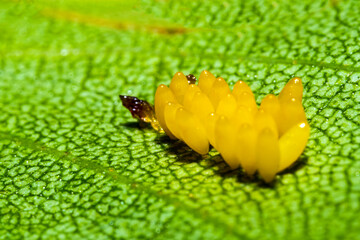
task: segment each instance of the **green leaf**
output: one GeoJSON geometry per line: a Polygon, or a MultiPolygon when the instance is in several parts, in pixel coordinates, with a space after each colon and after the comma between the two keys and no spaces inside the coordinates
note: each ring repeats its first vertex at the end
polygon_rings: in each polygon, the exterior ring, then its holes
{"type": "Polygon", "coordinates": [[[107,239],[111,238],[152,239],[360,239],[360,113],[360,59],[359,6],[356,1],[191,1],[187,0],[153,1],[79,1],[0,1],[0,239],[107,239]],[[255,93],[258,102],[268,93],[278,93],[289,79],[295,76],[302,77],[304,85],[304,105],[311,128],[310,140],[304,152],[294,167],[277,176],[274,186],[266,186],[258,179],[249,179],[226,165],[215,150],[205,157],[198,156],[181,142],[172,141],[149,128],[141,128],[119,101],[118,94],[133,95],[153,102],[156,87],[161,83],[168,84],[173,74],[178,71],[199,75],[204,68],[224,78],[232,85],[239,79],[245,80],[255,93]]]}

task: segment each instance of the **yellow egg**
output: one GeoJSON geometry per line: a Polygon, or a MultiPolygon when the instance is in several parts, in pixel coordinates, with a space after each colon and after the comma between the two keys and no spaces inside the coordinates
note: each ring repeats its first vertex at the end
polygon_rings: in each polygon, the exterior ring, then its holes
{"type": "Polygon", "coordinates": [[[269,128],[264,128],[258,135],[255,149],[256,149],[257,162],[257,166],[259,173],[263,179],[267,182],[271,182],[274,178],[277,172],[278,172],[280,159],[279,143],[278,139],[273,131],[269,128]]]}
{"type": "Polygon", "coordinates": [[[200,92],[201,92],[200,88],[196,85],[194,84],[190,84],[189,86],[188,84],[187,90],[184,96],[183,103],[182,105],[189,111],[192,105],[192,101],[194,97],[195,93],[200,92]]]}
{"type": "Polygon", "coordinates": [[[236,111],[232,119],[233,122],[237,129],[240,125],[244,124],[247,124],[253,126],[254,124],[254,118],[256,113],[253,112],[252,109],[243,106],[239,106],[236,110],[236,111]]]}
{"type": "Polygon", "coordinates": [[[235,97],[237,101],[238,106],[241,106],[249,108],[249,110],[255,114],[258,109],[256,103],[255,99],[253,94],[245,91],[237,95],[235,95],[235,97]]]}
{"type": "Polygon", "coordinates": [[[234,127],[230,120],[225,116],[220,116],[215,125],[215,137],[216,149],[219,151],[226,162],[232,169],[238,168],[240,165],[240,161],[238,160],[236,152],[237,150],[236,132],[234,131],[234,127]]]}
{"type": "Polygon", "coordinates": [[[204,154],[208,153],[209,149],[209,142],[207,138],[206,132],[203,126],[199,120],[190,112],[181,106],[177,111],[176,116],[178,123],[179,130],[181,134],[182,140],[192,149],[200,154],[204,154]]]}
{"type": "Polygon", "coordinates": [[[236,153],[238,161],[240,162],[242,167],[248,175],[253,175],[257,169],[256,146],[257,136],[257,132],[253,126],[247,123],[244,123],[239,126],[237,133],[237,139],[236,137],[237,145],[237,149],[236,153]]]}
{"type": "Polygon", "coordinates": [[[254,125],[257,131],[260,132],[264,129],[269,128],[278,139],[278,131],[277,126],[275,121],[270,114],[266,113],[263,109],[259,109],[254,119],[254,125]]]}
{"type": "Polygon", "coordinates": [[[190,111],[191,112],[200,119],[200,120],[204,124],[207,119],[208,115],[214,112],[214,109],[207,95],[201,92],[196,92],[192,100],[191,106],[189,107],[190,111]]]}
{"type": "Polygon", "coordinates": [[[282,135],[292,127],[298,123],[307,121],[306,120],[306,116],[302,105],[300,100],[295,98],[291,98],[286,101],[280,101],[280,109],[279,128],[280,136],[282,135]]]}
{"type": "Polygon", "coordinates": [[[208,96],[213,105],[214,108],[216,109],[219,103],[227,94],[231,93],[230,89],[228,85],[224,79],[220,77],[215,80],[209,92],[208,96]]]}
{"type": "Polygon", "coordinates": [[[205,120],[205,122],[204,124],[207,136],[210,143],[215,149],[218,149],[215,140],[215,126],[217,121],[219,117],[216,113],[210,113],[205,120]]]}
{"type": "Polygon", "coordinates": [[[237,81],[233,88],[232,93],[235,97],[237,97],[243,93],[243,92],[247,92],[248,93],[253,94],[251,88],[243,81],[239,80],[238,83],[237,81]]]}
{"type": "Polygon", "coordinates": [[[175,74],[170,83],[170,85],[169,87],[177,98],[178,102],[182,103],[183,101],[184,96],[187,91],[188,85],[189,87],[188,81],[186,77],[183,73],[179,72],[175,74]]]}
{"type": "Polygon", "coordinates": [[[182,139],[181,135],[181,131],[179,130],[178,123],[176,116],[177,111],[181,106],[180,104],[171,102],[169,102],[165,105],[164,110],[164,119],[167,127],[171,133],[172,134],[177,138],[181,140],[182,139]]]}
{"type": "Polygon", "coordinates": [[[279,130],[280,126],[280,104],[278,99],[275,95],[271,94],[268,94],[262,101],[260,107],[262,109],[267,113],[271,115],[271,116],[275,121],[278,128],[279,130]]]}
{"type": "Polygon", "coordinates": [[[157,89],[155,95],[155,111],[156,117],[159,122],[160,125],[168,136],[173,139],[176,139],[174,135],[171,133],[166,124],[164,117],[164,112],[165,106],[168,102],[172,102],[176,103],[177,102],[176,98],[171,90],[166,86],[162,84],[157,89]]]}
{"type": "Polygon", "coordinates": [[[279,171],[281,171],[288,167],[297,160],[303,151],[307,143],[309,136],[310,132],[310,128],[307,122],[302,122],[297,124],[290,129],[279,139],[280,155],[280,160],[279,171]]]}
{"type": "Polygon", "coordinates": [[[199,78],[199,82],[198,85],[201,90],[206,94],[208,95],[212,86],[216,79],[216,77],[208,71],[207,70],[203,70],[205,71],[202,71],[199,78]]]}
{"type": "Polygon", "coordinates": [[[235,97],[230,93],[229,93],[221,99],[216,110],[216,113],[219,115],[223,115],[230,119],[232,118],[236,111],[237,107],[237,103],[235,97]]]}
{"type": "Polygon", "coordinates": [[[252,175],[258,172],[265,182],[271,182],[275,177],[277,173],[287,168],[297,160],[303,151],[309,138],[310,130],[302,103],[303,86],[300,78],[293,78],[285,86],[278,97],[272,94],[267,95],[261,102],[260,108],[256,105],[255,97],[250,88],[245,82],[239,81],[235,84],[232,92],[223,78],[217,78],[205,69],[200,75],[198,85],[188,83],[186,76],[181,73],[176,73],[171,82],[169,88],[164,85],[159,86],[155,95],[155,113],[160,125],[171,139],[179,139],[183,141],[191,148],[200,154],[206,154],[209,150],[209,143],[220,153],[226,163],[234,170],[241,166],[247,175],[252,175]]]}
{"type": "Polygon", "coordinates": [[[303,87],[301,79],[297,77],[295,77],[288,82],[282,90],[279,95],[279,100],[281,101],[285,101],[285,102],[293,98],[301,102],[302,100],[303,91],[303,87]]]}

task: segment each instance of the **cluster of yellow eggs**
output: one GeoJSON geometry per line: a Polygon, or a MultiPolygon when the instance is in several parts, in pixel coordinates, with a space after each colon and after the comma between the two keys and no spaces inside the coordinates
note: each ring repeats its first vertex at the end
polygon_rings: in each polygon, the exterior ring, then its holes
{"type": "Polygon", "coordinates": [[[254,95],[248,85],[242,81],[238,81],[234,86],[232,92],[224,79],[220,77],[216,78],[213,74],[205,70],[200,75],[198,85],[190,83],[184,74],[179,72],[174,75],[169,87],[162,84],[157,89],[155,97],[155,111],[156,117],[164,131],[170,138],[182,140],[191,148],[200,154],[206,154],[209,150],[209,143],[218,151],[229,166],[234,169],[241,166],[247,174],[252,175],[257,171],[267,183],[272,181],[277,173],[290,166],[300,155],[304,149],[308,140],[310,130],[302,104],[303,87],[300,78],[294,78],[289,81],[278,96],[269,94],[262,101],[260,107],[257,106],[254,95]]]}

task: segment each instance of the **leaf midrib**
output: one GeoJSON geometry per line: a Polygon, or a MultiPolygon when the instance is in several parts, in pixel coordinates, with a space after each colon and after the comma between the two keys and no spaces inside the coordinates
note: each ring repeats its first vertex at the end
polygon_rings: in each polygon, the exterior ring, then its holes
{"type": "Polygon", "coordinates": [[[150,185],[143,182],[134,181],[131,177],[125,176],[110,168],[105,167],[92,161],[79,157],[74,156],[69,152],[63,152],[53,148],[40,144],[29,139],[13,135],[8,132],[0,131],[0,138],[6,140],[13,142],[19,146],[36,151],[40,151],[42,153],[53,157],[59,161],[63,159],[78,165],[83,168],[99,173],[110,179],[115,183],[126,184],[132,189],[140,193],[145,193],[161,199],[165,202],[174,206],[179,209],[183,210],[189,214],[191,214],[197,218],[216,227],[222,226],[227,231],[231,230],[237,237],[241,237],[241,239],[245,239],[245,236],[236,230],[233,226],[229,225],[224,221],[222,221],[217,217],[213,216],[210,212],[199,209],[192,208],[176,198],[158,191],[153,190],[150,185]]]}

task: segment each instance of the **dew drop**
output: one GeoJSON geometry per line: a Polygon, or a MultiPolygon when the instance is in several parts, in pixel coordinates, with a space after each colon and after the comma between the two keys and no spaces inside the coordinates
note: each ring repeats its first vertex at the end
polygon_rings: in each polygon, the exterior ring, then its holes
{"type": "Polygon", "coordinates": [[[67,56],[69,53],[70,52],[66,49],[62,49],[60,53],[62,56],[67,56]]]}

